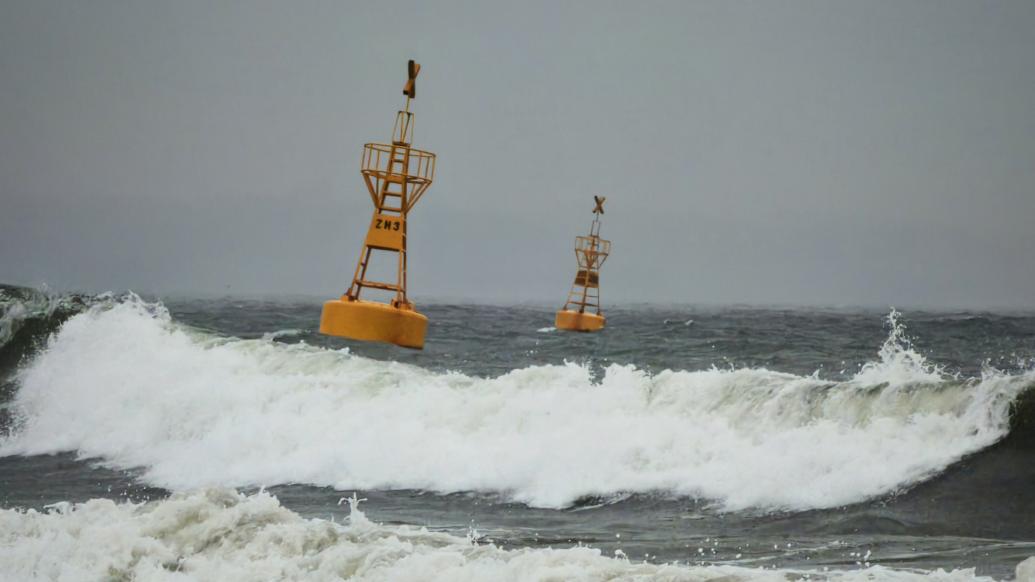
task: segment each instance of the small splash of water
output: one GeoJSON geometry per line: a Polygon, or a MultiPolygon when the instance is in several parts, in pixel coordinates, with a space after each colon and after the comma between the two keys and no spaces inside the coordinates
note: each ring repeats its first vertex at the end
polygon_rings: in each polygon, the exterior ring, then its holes
{"type": "Polygon", "coordinates": [[[923,355],[914,347],[900,313],[892,307],[885,320],[885,326],[890,332],[878,352],[878,360],[865,363],[853,378],[856,382],[872,385],[896,385],[938,383],[946,379],[943,368],[929,363],[923,355]]]}

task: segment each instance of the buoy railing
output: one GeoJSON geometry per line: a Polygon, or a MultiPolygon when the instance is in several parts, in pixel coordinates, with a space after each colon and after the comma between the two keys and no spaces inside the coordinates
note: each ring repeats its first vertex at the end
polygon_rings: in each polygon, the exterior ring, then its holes
{"type": "Polygon", "coordinates": [[[375,143],[364,144],[361,166],[361,171],[367,183],[369,193],[377,206],[377,193],[383,192],[383,184],[386,180],[403,181],[407,184],[407,191],[409,195],[407,202],[407,211],[416,203],[433,181],[435,176],[436,158],[435,154],[406,146],[375,143]]]}

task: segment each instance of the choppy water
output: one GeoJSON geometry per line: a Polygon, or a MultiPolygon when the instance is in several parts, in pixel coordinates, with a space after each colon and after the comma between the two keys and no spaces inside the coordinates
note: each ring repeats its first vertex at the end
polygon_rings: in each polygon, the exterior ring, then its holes
{"type": "Polygon", "coordinates": [[[331,339],[313,333],[320,307],[315,300],[145,300],[132,296],[52,296],[26,289],[0,289],[0,475],[0,577],[87,579],[109,576],[146,580],[185,575],[197,579],[588,579],[933,579],[1013,578],[1019,562],[1035,554],[1035,314],[630,306],[608,309],[609,327],[599,334],[567,334],[550,328],[554,306],[421,305],[432,322],[424,352],[331,339]],[[340,500],[355,493],[364,500],[354,512],[340,500]]]}

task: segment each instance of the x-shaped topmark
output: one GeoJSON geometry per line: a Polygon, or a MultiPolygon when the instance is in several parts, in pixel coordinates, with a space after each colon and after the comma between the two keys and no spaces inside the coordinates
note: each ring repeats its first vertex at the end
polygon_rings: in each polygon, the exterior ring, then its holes
{"type": "Polygon", "coordinates": [[[595,207],[593,211],[596,214],[603,214],[604,212],[603,205],[606,200],[606,197],[594,196],[595,203],[595,207]]]}
{"type": "Polygon", "coordinates": [[[412,59],[408,61],[408,80],[404,87],[403,93],[410,98],[415,98],[415,81],[420,70],[420,66],[412,59]]]}

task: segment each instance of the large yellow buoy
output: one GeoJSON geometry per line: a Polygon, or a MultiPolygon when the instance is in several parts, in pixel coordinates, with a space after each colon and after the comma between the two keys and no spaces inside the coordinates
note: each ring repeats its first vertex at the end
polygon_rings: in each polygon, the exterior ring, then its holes
{"type": "Polygon", "coordinates": [[[360,340],[385,342],[416,349],[423,348],[428,319],[416,311],[406,292],[407,244],[407,215],[434,180],[436,158],[433,153],[412,148],[413,116],[409,109],[415,94],[415,81],[421,67],[411,59],[408,64],[409,77],[403,91],[406,96],[405,109],[397,113],[391,144],[367,143],[363,148],[362,173],[375,209],[351,285],[341,298],[324,303],[320,324],[320,333],[360,340]],[[368,269],[375,257],[381,262],[396,260],[395,277],[383,276],[378,279],[368,269]],[[388,295],[388,301],[364,300],[360,298],[365,289],[388,295]]]}
{"type": "Polygon", "coordinates": [[[575,252],[579,268],[563,309],[556,312],[555,327],[560,330],[566,330],[587,332],[600,330],[605,326],[606,320],[600,309],[599,270],[610,253],[611,242],[599,237],[600,217],[604,212],[603,205],[606,198],[594,196],[595,201],[594,216],[589,235],[576,237],[575,252]]]}

